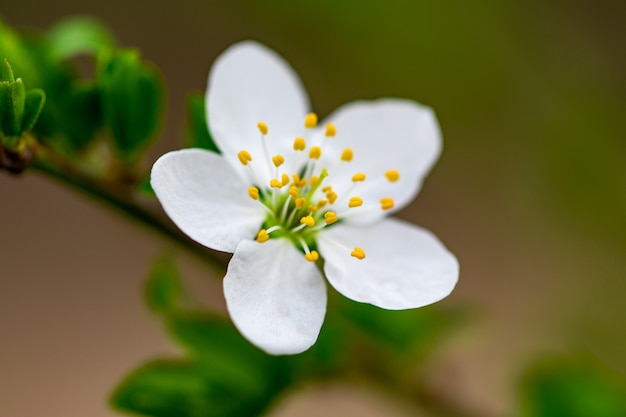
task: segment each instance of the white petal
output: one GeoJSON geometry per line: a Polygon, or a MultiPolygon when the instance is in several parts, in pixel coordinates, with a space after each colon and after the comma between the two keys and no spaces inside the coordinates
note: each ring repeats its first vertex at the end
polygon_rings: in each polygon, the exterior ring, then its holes
{"type": "Polygon", "coordinates": [[[376,225],[364,227],[338,225],[321,234],[318,241],[318,248],[325,261],[324,267],[327,279],[339,292],[356,301],[368,303],[387,309],[394,310],[422,307],[435,302],[447,296],[453,289],[458,279],[459,267],[456,259],[433,234],[426,230],[396,219],[386,219],[376,225]],[[361,247],[366,253],[365,259],[359,260],[349,255],[353,247],[361,247]],[[332,241],[345,245],[343,249],[332,241]]]}
{"type": "Polygon", "coordinates": [[[329,139],[320,164],[328,168],[329,174],[327,181],[342,198],[341,192],[350,187],[352,175],[360,172],[366,174],[366,181],[357,185],[346,199],[353,195],[363,198],[364,207],[349,211],[348,222],[370,223],[405,206],[412,201],[421,187],[424,178],[440,155],[442,144],[440,131],[435,115],[431,109],[408,100],[392,99],[382,99],[375,101],[361,101],[346,104],[330,115],[327,121],[331,122],[336,126],[337,136],[329,139]],[[383,212],[380,208],[380,200],[383,196],[393,198],[395,205],[393,209],[383,212]],[[352,148],[354,155],[352,162],[339,162],[341,153],[346,148],[352,148]],[[400,179],[392,184],[385,179],[385,172],[393,169],[399,171],[400,179]],[[366,209],[367,205],[376,209],[366,209]]]}
{"type": "Polygon", "coordinates": [[[269,131],[266,140],[269,151],[269,157],[279,153],[284,154],[291,148],[295,137],[301,135],[304,130],[304,118],[310,107],[306,93],[297,75],[289,65],[273,51],[255,42],[247,41],[232,46],[219,56],[213,66],[209,77],[206,97],[209,128],[215,141],[225,157],[239,169],[237,153],[244,149],[251,153],[253,160],[252,164],[261,179],[269,181],[270,173],[267,160],[264,155],[260,133],[256,124],[262,121],[268,125],[269,131]]]}
{"type": "Polygon", "coordinates": [[[220,251],[233,252],[242,239],[254,237],[265,217],[262,207],[248,196],[247,186],[228,162],[215,153],[199,149],[184,149],[165,154],[156,161],[151,171],[151,184],[166,213],[180,229],[192,239],[207,247],[220,251]]]}
{"type": "Polygon", "coordinates": [[[301,253],[286,239],[271,239],[264,243],[246,240],[241,242],[230,261],[224,283],[224,292],[229,313],[238,330],[254,344],[270,354],[295,354],[304,351],[314,344],[318,336],[325,314],[327,297],[325,284],[321,275],[313,263],[306,261],[301,253]]]}

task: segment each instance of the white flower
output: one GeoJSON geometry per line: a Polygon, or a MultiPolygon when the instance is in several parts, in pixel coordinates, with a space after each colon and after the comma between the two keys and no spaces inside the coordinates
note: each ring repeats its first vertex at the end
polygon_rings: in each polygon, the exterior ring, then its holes
{"type": "Polygon", "coordinates": [[[424,178],[441,152],[441,137],[433,111],[411,101],[395,99],[353,102],[340,108],[329,116],[327,122],[318,126],[316,114],[310,113],[308,98],[296,74],[277,54],[256,42],[242,42],[231,47],[218,58],[210,73],[206,96],[208,124],[222,155],[199,149],[183,149],[163,155],[152,167],[151,183],[166,213],[184,233],[199,243],[215,250],[234,253],[223,283],[228,312],[239,331],[254,344],[271,354],[295,354],[306,350],[316,341],[325,315],[327,297],[321,267],[330,283],[348,298],[393,310],[421,307],[440,300],[451,292],[458,278],[458,260],[428,231],[387,216],[407,205],[417,194],[424,178]]]}

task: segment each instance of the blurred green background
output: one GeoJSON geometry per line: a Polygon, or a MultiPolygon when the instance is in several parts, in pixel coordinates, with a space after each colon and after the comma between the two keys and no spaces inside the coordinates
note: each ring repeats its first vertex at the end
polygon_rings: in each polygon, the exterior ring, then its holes
{"type": "MultiPolygon", "coordinates": [[[[346,101],[385,96],[407,97],[434,107],[444,134],[444,152],[417,200],[400,215],[434,231],[461,260],[461,277],[457,288],[443,306],[470,306],[476,317],[438,352],[432,366],[430,382],[456,401],[469,403],[487,415],[500,415],[516,410],[516,387],[525,367],[543,354],[584,356],[623,376],[626,372],[626,146],[626,25],[626,3],[619,1],[479,1],[320,1],[312,2],[270,1],[89,2],[68,0],[45,4],[30,0],[2,4],[0,15],[8,25],[24,30],[45,30],[64,16],[91,14],[110,27],[121,45],[136,47],[163,72],[168,88],[168,112],[162,139],[150,153],[146,167],[160,154],[182,146],[185,95],[192,90],[203,90],[211,63],[230,43],[253,38],[272,47],[289,61],[301,77],[321,118],[346,101]]],[[[108,391],[136,362],[172,348],[140,304],[139,286],[153,254],[163,245],[154,236],[33,172],[17,178],[0,174],[2,232],[0,247],[0,411],[9,415],[111,416],[104,403],[108,391]]],[[[203,269],[189,260],[185,268],[209,303],[223,307],[218,279],[207,284],[203,269]]],[[[359,404],[361,396],[341,388],[311,395],[341,403],[346,396],[359,404]]],[[[389,415],[384,406],[366,408],[373,415],[389,415]]]]}

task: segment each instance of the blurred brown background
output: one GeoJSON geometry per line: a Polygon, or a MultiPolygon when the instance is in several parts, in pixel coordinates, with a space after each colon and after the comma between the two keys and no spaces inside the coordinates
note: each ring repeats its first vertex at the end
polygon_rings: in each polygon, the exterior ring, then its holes
{"type": "MultiPolygon", "coordinates": [[[[416,202],[400,215],[434,231],[460,259],[462,273],[458,287],[443,305],[472,307],[478,317],[439,351],[432,378],[449,396],[466,401],[490,416],[515,410],[515,384],[524,366],[540,353],[587,354],[621,373],[626,373],[626,256],[626,55],[624,51],[626,3],[581,1],[441,2],[401,1],[190,1],[141,3],[129,1],[87,2],[68,0],[44,3],[26,0],[3,3],[0,16],[11,26],[42,31],[66,15],[91,14],[110,26],[122,46],[135,46],[161,69],[169,87],[169,107],[161,141],[152,149],[146,168],[161,153],[181,146],[184,117],[184,97],[189,90],[204,90],[210,64],[223,49],[241,39],[256,39],[275,49],[294,66],[310,93],[314,107],[322,117],[347,100],[385,96],[409,97],[435,108],[444,133],[445,151],[416,202]]],[[[140,361],[174,350],[141,303],[141,285],[152,259],[167,243],[151,232],[34,172],[15,177],[0,173],[0,416],[112,416],[104,401],[119,379],[140,361]]],[[[384,399],[371,399],[366,388],[341,386],[332,388],[308,388],[304,399],[285,403],[279,415],[304,415],[301,410],[322,400],[333,405],[328,415],[387,415],[404,412],[384,399]]],[[[208,302],[222,305],[220,282],[187,258],[182,270],[208,302]]]]}

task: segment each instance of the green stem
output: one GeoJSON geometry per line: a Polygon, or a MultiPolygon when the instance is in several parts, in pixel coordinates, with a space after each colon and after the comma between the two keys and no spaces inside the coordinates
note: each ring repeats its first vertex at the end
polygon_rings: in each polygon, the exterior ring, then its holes
{"type": "Polygon", "coordinates": [[[165,222],[162,218],[137,203],[132,202],[133,192],[126,186],[121,187],[119,183],[108,181],[88,174],[67,160],[45,148],[38,146],[35,159],[31,166],[35,169],[52,177],[62,183],[78,190],[103,203],[152,230],[155,230],[173,242],[192,253],[201,260],[217,270],[223,271],[227,261],[225,257],[202,246],[192,241],[169,222],[165,222]]]}

